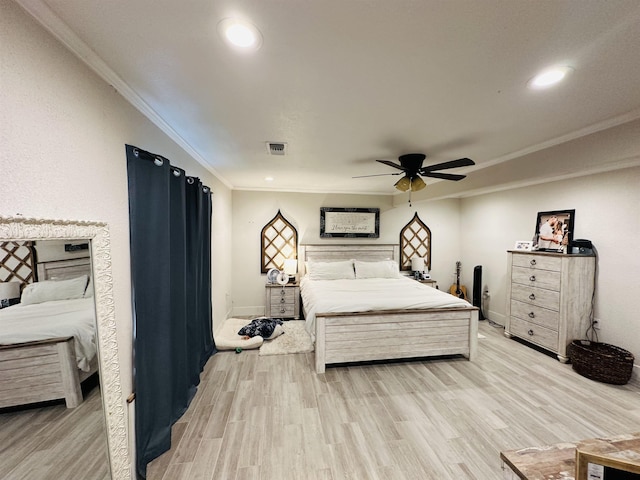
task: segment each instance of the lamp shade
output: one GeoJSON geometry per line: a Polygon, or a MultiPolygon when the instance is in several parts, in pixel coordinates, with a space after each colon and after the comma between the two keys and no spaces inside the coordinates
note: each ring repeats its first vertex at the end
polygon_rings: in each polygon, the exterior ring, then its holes
{"type": "Polygon", "coordinates": [[[286,259],[284,263],[284,272],[289,275],[295,275],[297,272],[297,259],[286,259]]]}
{"type": "Polygon", "coordinates": [[[419,257],[415,257],[411,259],[411,267],[412,271],[419,271],[421,272],[425,270],[425,263],[424,258],[419,257]]]}
{"type": "Polygon", "coordinates": [[[411,182],[409,178],[410,177],[404,176],[399,181],[394,184],[395,188],[401,191],[405,192],[409,190],[411,186],[411,182]]]}
{"type": "Polygon", "coordinates": [[[20,297],[20,282],[0,282],[0,299],[14,299],[20,297]]]}
{"type": "Polygon", "coordinates": [[[426,184],[421,177],[417,176],[415,176],[415,177],[411,179],[411,191],[417,191],[421,190],[426,187],[426,184]]]}

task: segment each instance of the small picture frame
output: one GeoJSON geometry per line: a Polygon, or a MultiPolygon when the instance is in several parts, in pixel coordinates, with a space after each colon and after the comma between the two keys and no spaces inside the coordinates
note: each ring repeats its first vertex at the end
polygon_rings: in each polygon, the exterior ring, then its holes
{"type": "Polygon", "coordinates": [[[514,249],[520,251],[532,251],[533,247],[533,242],[531,241],[524,241],[520,240],[515,242],[515,244],[514,249]]]}

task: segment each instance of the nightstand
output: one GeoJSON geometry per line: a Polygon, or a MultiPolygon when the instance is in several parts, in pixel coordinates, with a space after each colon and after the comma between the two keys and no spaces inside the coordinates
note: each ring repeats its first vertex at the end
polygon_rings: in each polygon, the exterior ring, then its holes
{"type": "Polygon", "coordinates": [[[423,280],[415,280],[417,281],[433,288],[438,288],[437,285],[437,281],[433,279],[427,279],[423,280]]]}
{"type": "Polygon", "coordinates": [[[285,285],[275,284],[266,284],[266,301],[265,316],[273,318],[287,318],[300,319],[300,288],[298,283],[290,283],[285,285]]]}

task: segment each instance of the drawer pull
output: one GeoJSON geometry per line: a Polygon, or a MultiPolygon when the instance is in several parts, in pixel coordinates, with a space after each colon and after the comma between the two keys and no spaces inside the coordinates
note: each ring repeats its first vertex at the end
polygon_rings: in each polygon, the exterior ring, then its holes
{"type": "Polygon", "coordinates": [[[280,311],[280,313],[285,313],[286,312],[285,308],[281,308],[280,311]]]}
{"type": "Polygon", "coordinates": [[[285,293],[284,287],[281,291],[281,296],[285,296],[286,292],[285,293]]]}
{"type": "Polygon", "coordinates": [[[280,303],[284,304],[285,302],[285,298],[281,298],[280,303]]]}
{"type": "Polygon", "coordinates": [[[535,318],[535,313],[533,312],[531,312],[527,315],[531,318],[535,318]]]}
{"type": "Polygon", "coordinates": [[[529,278],[530,281],[533,282],[537,279],[536,278],[535,275],[531,275],[529,278]]]}
{"type": "Polygon", "coordinates": [[[533,330],[531,329],[527,331],[528,335],[533,336],[534,334],[533,330]]]}
{"type": "Polygon", "coordinates": [[[536,265],[536,261],[537,260],[534,259],[530,260],[530,264],[531,266],[535,266],[536,265]]]}
{"type": "Polygon", "coordinates": [[[535,300],[536,296],[535,298],[535,294],[531,293],[529,296],[530,301],[531,300],[535,300]]]}

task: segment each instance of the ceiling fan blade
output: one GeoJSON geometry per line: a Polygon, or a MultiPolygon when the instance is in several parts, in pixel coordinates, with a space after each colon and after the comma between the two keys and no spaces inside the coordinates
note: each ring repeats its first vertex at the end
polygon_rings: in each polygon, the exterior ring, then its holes
{"type": "Polygon", "coordinates": [[[406,169],[400,165],[399,165],[387,160],[375,160],[377,161],[384,164],[404,171],[406,169]]]}
{"type": "Polygon", "coordinates": [[[454,160],[437,164],[424,167],[420,168],[420,173],[426,173],[438,170],[468,166],[475,165],[474,161],[468,158],[463,158],[454,160]]]}
{"type": "Polygon", "coordinates": [[[399,175],[403,174],[401,172],[397,172],[397,173],[376,174],[370,175],[354,176],[351,178],[364,178],[369,177],[384,176],[395,175],[399,175]]]}
{"type": "Polygon", "coordinates": [[[421,173],[423,176],[441,179],[447,180],[458,181],[463,179],[466,178],[466,175],[453,174],[434,172],[428,172],[426,173],[421,173]]]}

